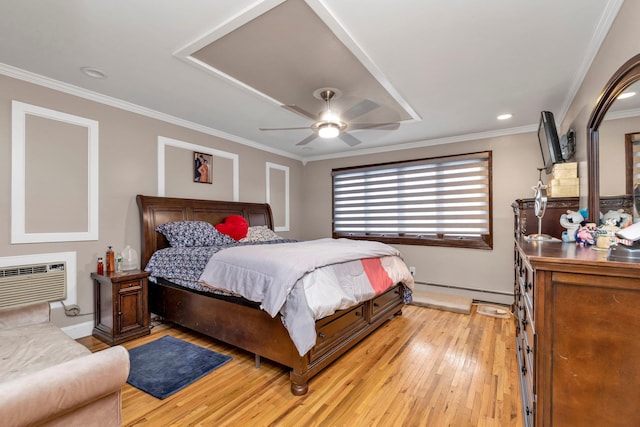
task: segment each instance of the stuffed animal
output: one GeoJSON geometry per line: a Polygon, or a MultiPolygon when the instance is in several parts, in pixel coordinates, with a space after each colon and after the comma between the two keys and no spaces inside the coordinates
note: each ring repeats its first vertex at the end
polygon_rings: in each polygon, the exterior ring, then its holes
{"type": "Polygon", "coordinates": [[[624,228],[632,224],[632,216],[624,211],[623,209],[618,209],[617,211],[611,210],[604,214],[601,219],[601,224],[606,225],[614,225],[620,228],[624,228]]]}
{"type": "Polygon", "coordinates": [[[585,219],[579,212],[568,210],[566,214],[562,214],[560,218],[560,224],[567,230],[562,233],[562,240],[565,242],[572,242],[576,241],[576,233],[579,227],[581,226],[585,219]]]}
{"type": "Polygon", "coordinates": [[[575,239],[576,244],[582,246],[589,246],[595,244],[596,231],[596,227],[595,223],[586,223],[578,228],[576,232],[575,239]]]}
{"type": "Polygon", "coordinates": [[[607,249],[613,244],[615,244],[614,237],[615,239],[615,232],[620,229],[616,224],[616,219],[611,217],[606,219],[604,224],[598,227],[597,227],[595,236],[596,242],[596,247],[603,249],[607,249]]]}

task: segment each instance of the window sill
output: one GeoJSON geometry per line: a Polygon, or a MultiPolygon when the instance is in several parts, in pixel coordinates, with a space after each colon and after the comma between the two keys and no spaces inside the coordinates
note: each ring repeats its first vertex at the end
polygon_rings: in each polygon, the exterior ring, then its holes
{"type": "Polygon", "coordinates": [[[351,234],[333,233],[332,238],[347,238],[357,240],[362,240],[377,241],[388,244],[401,244],[408,245],[431,246],[449,247],[473,249],[489,250],[493,249],[491,236],[473,237],[424,237],[406,236],[366,235],[359,235],[351,234]]]}

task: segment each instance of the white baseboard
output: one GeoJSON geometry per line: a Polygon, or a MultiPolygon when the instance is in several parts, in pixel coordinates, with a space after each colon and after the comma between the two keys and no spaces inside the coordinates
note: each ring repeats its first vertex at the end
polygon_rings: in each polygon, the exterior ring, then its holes
{"type": "Polygon", "coordinates": [[[449,286],[415,282],[415,288],[423,291],[451,295],[468,297],[475,301],[480,301],[494,303],[504,305],[511,305],[514,300],[513,294],[507,293],[502,293],[493,291],[475,290],[469,288],[451,287],[449,286]]]}
{"type": "Polygon", "coordinates": [[[94,324],[94,322],[92,321],[82,323],[61,328],[63,332],[64,332],[72,338],[76,339],[92,335],[94,324]]]}

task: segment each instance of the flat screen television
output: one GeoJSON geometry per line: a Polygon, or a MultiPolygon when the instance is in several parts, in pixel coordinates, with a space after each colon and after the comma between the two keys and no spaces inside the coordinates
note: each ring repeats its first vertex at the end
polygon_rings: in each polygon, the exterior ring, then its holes
{"type": "Polygon", "coordinates": [[[564,162],[561,147],[553,114],[548,111],[542,111],[541,114],[538,131],[538,138],[542,155],[543,167],[547,174],[551,173],[554,164],[564,162]]]}

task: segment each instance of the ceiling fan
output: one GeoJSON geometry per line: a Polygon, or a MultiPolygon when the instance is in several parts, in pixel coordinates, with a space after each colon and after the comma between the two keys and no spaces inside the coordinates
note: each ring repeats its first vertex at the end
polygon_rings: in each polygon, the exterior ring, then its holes
{"type": "Polygon", "coordinates": [[[295,145],[302,146],[307,144],[319,137],[324,138],[329,138],[340,137],[341,140],[350,146],[359,145],[361,141],[346,131],[363,129],[372,130],[387,130],[398,129],[399,122],[373,123],[351,123],[351,121],[379,107],[379,105],[370,100],[366,99],[353,106],[343,113],[341,117],[332,112],[331,107],[331,102],[337,98],[340,93],[337,89],[331,88],[322,88],[317,90],[313,93],[315,97],[325,102],[326,107],[324,111],[320,113],[319,119],[312,114],[295,105],[283,105],[283,108],[301,115],[314,121],[311,126],[301,127],[275,128],[259,128],[263,131],[271,131],[312,129],[313,133],[295,145]]]}

